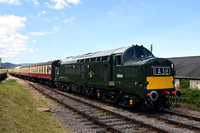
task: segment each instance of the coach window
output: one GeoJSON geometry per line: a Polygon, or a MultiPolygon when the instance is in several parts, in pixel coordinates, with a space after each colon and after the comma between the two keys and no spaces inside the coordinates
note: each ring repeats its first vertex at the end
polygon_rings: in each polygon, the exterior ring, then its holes
{"type": "Polygon", "coordinates": [[[47,67],[47,74],[49,74],[49,67],[47,67]]]}
{"type": "Polygon", "coordinates": [[[44,72],[46,75],[46,65],[44,68],[44,72]]]}
{"type": "Polygon", "coordinates": [[[116,55],[115,58],[115,65],[117,66],[122,65],[121,56],[122,55],[116,55]]]}

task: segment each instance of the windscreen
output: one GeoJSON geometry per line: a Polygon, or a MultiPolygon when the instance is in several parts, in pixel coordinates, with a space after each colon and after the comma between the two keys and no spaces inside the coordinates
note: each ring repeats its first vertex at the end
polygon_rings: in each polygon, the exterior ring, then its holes
{"type": "Polygon", "coordinates": [[[154,57],[152,53],[147,50],[146,48],[142,47],[134,47],[132,48],[127,50],[124,55],[124,61],[127,61],[134,58],[138,58],[149,57],[154,57]]]}

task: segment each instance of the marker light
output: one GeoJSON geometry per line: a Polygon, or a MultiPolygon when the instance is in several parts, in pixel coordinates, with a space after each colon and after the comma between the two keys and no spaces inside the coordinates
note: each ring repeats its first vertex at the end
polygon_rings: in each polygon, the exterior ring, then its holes
{"type": "Polygon", "coordinates": [[[173,92],[170,94],[174,96],[175,95],[175,91],[171,91],[173,92]]]}
{"type": "Polygon", "coordinates": [[[130,106],[131,105],[133,104],[133,100],[131,98],[129,101],[130,106]]]}
{"type": "Polygon", "coordinates": [[[169,95],[169,91],[167,91],[165,90],[164,94],[167,95],[169,95]]]}

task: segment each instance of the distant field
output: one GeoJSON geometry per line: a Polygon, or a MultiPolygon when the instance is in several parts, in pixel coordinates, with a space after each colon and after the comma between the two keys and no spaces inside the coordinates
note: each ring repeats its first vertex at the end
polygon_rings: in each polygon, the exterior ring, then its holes
{"type": "Polygon", "coordinates": [[[19,84],[16,80],[12,79],[8,80],[4,83],[0,83],[0,132],[11,133],[66,133],[70,132],[63,129],[61,124],[52,117],[52,113],[48,112],[42,112],[37,110],[40,108],[46,108],[51,107],[45,101],[25,87],[21,84],[19,84]]]}

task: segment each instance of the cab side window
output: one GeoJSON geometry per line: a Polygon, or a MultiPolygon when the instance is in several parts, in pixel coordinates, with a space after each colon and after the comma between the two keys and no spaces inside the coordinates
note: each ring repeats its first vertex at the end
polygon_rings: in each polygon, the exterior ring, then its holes
{"type": "Polygon", "coordinates": [[[121,55],[116,55],[115,58],[115,65],[117,66],[118,65],[122,65],[121,55]]]}

